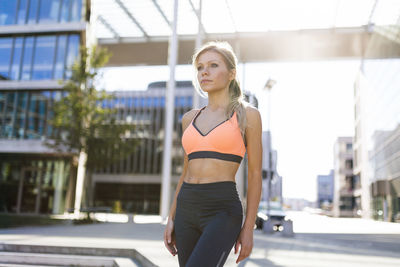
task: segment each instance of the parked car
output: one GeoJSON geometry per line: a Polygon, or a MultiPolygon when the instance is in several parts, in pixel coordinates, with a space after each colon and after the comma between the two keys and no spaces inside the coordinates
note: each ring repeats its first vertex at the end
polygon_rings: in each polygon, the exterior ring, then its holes
{"type": "Polygon", "coordinates": [[[286,215],[285,211],[284,211],[280,202],[272,201],[270,203],[270,207],[269,211],[267,210],[268,206],[267,207],[268,203],[265,201],[261,201],[259,205],[258,211],[256,219],[256,229],[262,229],[263,227],[264,221],[270,219],[273,224],[275,230],[276,229],[280,229],[280,226],[282,226],[283,222],[287,216],[286,215]]]}

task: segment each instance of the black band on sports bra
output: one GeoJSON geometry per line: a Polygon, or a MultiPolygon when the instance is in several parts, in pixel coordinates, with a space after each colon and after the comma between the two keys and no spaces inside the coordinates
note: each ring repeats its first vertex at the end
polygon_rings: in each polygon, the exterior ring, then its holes
{"type": "Polygon", "coordinates": [[[196,151],[198,152],[193,152],[188,155],[188,160],[200,158],[212,158],[235,162],[240,163],[242,159],[242,157],[237,155],[231,154],[222,153],[218,152],[210,151],[196,151]]]}

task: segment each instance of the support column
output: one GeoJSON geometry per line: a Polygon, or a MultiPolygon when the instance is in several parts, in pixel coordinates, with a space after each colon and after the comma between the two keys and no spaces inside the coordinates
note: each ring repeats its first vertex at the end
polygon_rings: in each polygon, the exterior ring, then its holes
{"type": "Polygon", "coordinates": [[[75,198],[74,211],[74,215],[78,218],[80,214],[81,205],[82,197],[84,186],[84,181],[86,169],[87,155],[84,151],[81,151],[79,155],[78,164],[77,176],[76,181],[76,189],[75,198]]]}
{"type": "Polygon", "coordinates": [[[40,212],[41,201],[42,189],[42,185],[43,177],[45,173],[45,165],[46,161],[42,160],[38,162],[36,177],[36,181],[37,191],[35,207],[35,214],[39,214],[40,212]]]}
{"type": "Polygon", "coordinates": [[[161,190],[161,211],[160,211],[162,219],[165,220],[168,215],[170,205],[171,179],[171,165],[173,129],[175,88],[175,69],[177,61],[178,44],[177,35],[178,4],[178,0],[174,0],[174,16],[172,26],[172,35],[170,39],[169,48],[169,60],[168,58],[170,73],[170,77],[166,94],[165,109],[165,125],[164,129],[165,135],[164,134],[163,159],[162,179],[161,190]]]}
{"type": "Polygon", "coordinates": [[[20,173],[19,185],[18,190],[17,203],[16,212],[18,215],[21,211],[22,200],[23,194],[23,190],[25,175],[25,169],[26,168],[22,167],[20,173]]]}
{"type": "Polygon", "coordinates": [[[59,214],[61,213],[62,199],[63,188],[64,180],[64,160],[62,159],[56,163],[57,165],[57,174],[56,178],[54,195],[53,208],[52,213],[55,214],[59,214]]]}
{"type": "MultiPolygon", "coordinates": [[[[199,7],[197,11],[198,15],[198,31],[196,39],[196,48],[195,46],[196,51],[199,50],[202,45],[202,44],[204,37],[204,33],[203,31],[201,18],[202,12],[202,0],[199,0],[199,7]]],[[[200,108],[200,96],[196,89],[193,92],[193,101],[192,105],[194,109],[196,109],[200,108]]]]}

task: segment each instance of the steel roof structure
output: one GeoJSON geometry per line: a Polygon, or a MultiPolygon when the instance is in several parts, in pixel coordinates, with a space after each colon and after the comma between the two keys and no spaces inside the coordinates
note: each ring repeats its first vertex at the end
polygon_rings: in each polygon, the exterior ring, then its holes
{"type": "MultiPolygon", "coordinates": [[[[248,0],[179,0],[178,9],[177,32],[179,43],[178,64],[188,64],[199,35],[204,42],[210,40],[227,40],[233,45],[241,62],[288,60],[315,60],[324,59],[362,57],[374,27],[396,25],[400,12],[400,1],[396,0],[248,0]]],[[[108,66],[137,65],[167,65],[168,46],[173,20],[173,0],[91,0],[92,14],[95,21],[93,26],[96,37],[100,45],[108,48],[114,55],[108,66]]],[[[399,57],[400,55],[395,53],[383,56],[399,57]]],[[[389,48],[392,44],[389,39],[387,44],[389,48]]]]}

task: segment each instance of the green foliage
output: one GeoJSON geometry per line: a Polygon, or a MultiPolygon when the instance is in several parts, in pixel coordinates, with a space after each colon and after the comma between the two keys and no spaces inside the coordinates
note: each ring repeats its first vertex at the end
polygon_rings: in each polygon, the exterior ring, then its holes
{"type": "Polygon", "coordinates": [[[48,146],[61,150],[65,150],[75,153],[82,151],[86,152],[88,156],[87,167],[88,171],[92,171],[95,166],[104,166],[122,158],[132,151],[137,141],[129,138],[130,134],[133,130],[133,126],[124,121],[118,121],[115,115],[118,110],[102,107],[103,102],[112,100],[114,96],[102,90],[96,90],[95,86],[95,82],[98,77],[99,68],[105,65],[111,55],[106,49],[100,49],[94,46],[89,49],[81,46],[79,59],[74,63],[70,80],[64,82],[63,91],[65,92],[63,97],[54,103],[54,115],[49,123],[55,127],[55,133],[51,141],[46,142],[48,146]]]}

